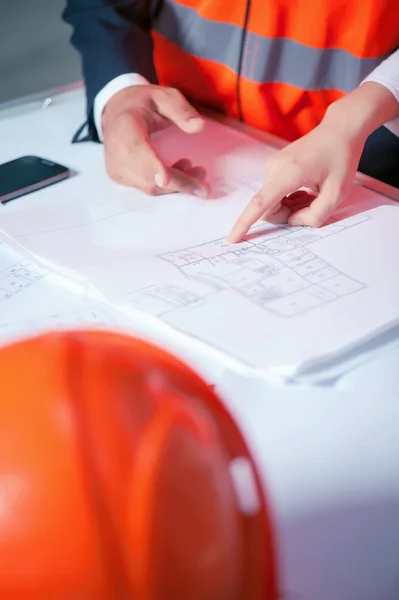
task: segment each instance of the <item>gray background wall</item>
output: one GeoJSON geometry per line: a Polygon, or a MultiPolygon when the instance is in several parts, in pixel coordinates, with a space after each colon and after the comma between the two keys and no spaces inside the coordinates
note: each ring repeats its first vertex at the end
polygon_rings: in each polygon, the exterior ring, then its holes
{"type": "Polygon", "coordinates": [[[75,50],[69,45],[70,28],[61,21],[61,13],[65,5],[65,0],[0,0],[0,102],[8,101],[19,97],[36,93],[54,87],[71,83],[81,78],[79,57],[75,50]]]}

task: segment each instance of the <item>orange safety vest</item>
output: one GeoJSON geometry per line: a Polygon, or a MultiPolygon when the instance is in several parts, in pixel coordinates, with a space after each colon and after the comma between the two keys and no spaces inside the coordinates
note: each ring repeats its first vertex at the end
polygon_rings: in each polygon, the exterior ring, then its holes
{"type": "Polygon", "coordinates": [[[330,104],[355,88],[385,58],[399,47],[399,0],[163,0],[153,18],[153,36],[155,65],[160,84],[178,88],[189,98],[291,141],[306,133],[319,124],[327,108],[330,104]]]}
{"type": "Polygon", "coordinates": [[[140,340],[102,332],[78,332],[44,336],[0,350],[0,598],[6,600],[51,600],[55,599],[124,600],[277,600],[271,519],[257,469],[247,446],[234,421],[212,390],[184,365],[166,353],[140,340]]]}

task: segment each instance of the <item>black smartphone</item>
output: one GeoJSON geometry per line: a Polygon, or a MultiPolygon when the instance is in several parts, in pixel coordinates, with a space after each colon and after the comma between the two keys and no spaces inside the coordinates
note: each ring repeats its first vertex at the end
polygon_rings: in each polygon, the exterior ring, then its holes
{"type": "Polygon", "coordinates": [[[34,156],[24,156],[0,165],[0,202],[4,204],[17,198],[61,181],[67,179],[70,175],[70,170],[66,167],[49,160],[34,156]]]}

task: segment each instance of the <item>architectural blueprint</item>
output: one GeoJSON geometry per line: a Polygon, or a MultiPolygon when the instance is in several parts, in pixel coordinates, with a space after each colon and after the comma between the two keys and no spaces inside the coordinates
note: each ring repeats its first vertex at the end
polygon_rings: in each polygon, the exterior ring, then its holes
{"type": "Polygon", "coordinates": [[[282,318],[293,317],[363,289],[366,284],[348,275],[327,262],[312,249],[313,243],[366,221],[370,218],[367,214],[361,214],[338,224],[333,224],[318,230],[278,226],[272,227],[262,234],[253,234],[250,238],[237,246],[231,246],[222,238],[197,246],[159,255],[161,259],[173,265],[184,277],[182,284],[153,285],[131,294],[129,299],[133,305],[159,316],[197,304],[207,302],[212,296],[228,289],[232,290],[250,302],[282,318]]]}
{"type": "Polygon", "coordinates": [[[30,286],[37,281],[49,274],[49,271],[38,264],[36,264],[17,255],[2,242],[0,240],[0,304],[30,286]]]}
{"type": "Polygon", "coordinates": [[[73,327],[111,324],[115,322],[110,311],[105,310],[100,304],[94,304],[92,299],[84,288],[74,285],[35,262],[27,260],[13,248],[9,247],[7,243],[0,241],[0,344],[44,331],[73,327]]]}

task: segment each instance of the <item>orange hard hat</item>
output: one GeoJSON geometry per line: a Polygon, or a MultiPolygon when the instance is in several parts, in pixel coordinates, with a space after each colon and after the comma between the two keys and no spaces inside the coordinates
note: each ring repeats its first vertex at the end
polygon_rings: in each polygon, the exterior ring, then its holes
{"type": "Polygon", "coordinates": [[[142,341],[111,333],[82,331],[47,335],[5,348],[0,353],[0,599],[23,600],[274,600],[277,596],[270,520],[262,487],[250,452],[231,416],[212,390],[184,365],[165,352],[142,341]]]}

